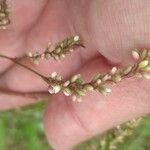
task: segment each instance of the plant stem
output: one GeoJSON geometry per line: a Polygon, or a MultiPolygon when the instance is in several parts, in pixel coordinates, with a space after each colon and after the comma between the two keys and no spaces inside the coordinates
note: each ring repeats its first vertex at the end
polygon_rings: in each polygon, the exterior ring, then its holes
{"type": "Polygon", "coordinates": [[[104,150],[110,150],[110,144],[111,142],[110,135],[109,131],[108,131],[105,136],[105,143],[104,150]]]}
{"type": "MultiPolygon", "coordinates": [[[[52,76],[47,77],[41,74],[27,66],[19,62],[18,58],[12,58],[4,55],[0,55],[1,58],[3,58],[7,59],[24,68],[32,72],[44,80],[49,86],[49,93],[51,94],[55,94],[61,91],[67,96],[73,95],[73,101],[77,101],[76,100],[80,102],[82,97],[89,91],[97,90],[104,96],[111,92],[111,89],[105,86],[109,83],[115,83],[115,84],[121,81],[122,81],[122,79],[131,77],[135,75],[138,75],[139,77],[143,77],[146,79],[150,79],[150,74],[146,73],[150,70],[150,52],[147,50],[145,50],[141,52],[134,51],[133,50],[132,55],[135,61],[136,61],[134,65],[130,65],[126,67],[121,68],[113,67],[109,72],[102,74],[98,74],[91,79],[90,82],[84,82],[80,74],[75,75],[71,77],[72,78],[66,81],[62,79],[64,78],[55,72],[50,75],[52,76]]],[[[33,54],[29,55],[32,56],[32,55],[33,54]]]]}
{"type": "Polygon", "coordinates": [[[7,59],[20,66],[23,68],[24,68],[30,71],[40,77],[45,81],[47,81],[48,80],[46,76],[45,76],[30,68],[25,65],[20,63],[17,61],[16,62],[16,58],[11,58],[7,56],[3,55],[0,54],[0,57],[3,58],[7,59]]]}

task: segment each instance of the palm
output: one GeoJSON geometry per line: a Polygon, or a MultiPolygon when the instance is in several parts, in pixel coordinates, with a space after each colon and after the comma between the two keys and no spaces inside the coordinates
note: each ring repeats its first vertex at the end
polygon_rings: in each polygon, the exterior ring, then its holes
{"type": "MultiPolygon", "coordinates": [[[[122,5],[120,1],[112,3],[100,1],[96,5],[96,2],[92,2],[82,1],[83,2],[57,1],[53,2],[44,0],[32,1],[23,1],[15,0],[14,2],[10,2],[12,6],[12,24],[7,31],[0,31],[1,33],[0,37],[1,53],[10,56],[18,57],[22,56],[29,51],[42,51],[50,40],[53,43],[62,39],[67,36],[79,34],[82,37],[87,48],[78,50],[71,55],[60,62],[56,62],[53,60],[47,61],[49,62],[42,61],[40,65],[36,67],[31,64],[29,60],[21,60],[22,62],[34,68],[43,74],[48,75],[54,71],[55,71],[62,75],[66,78],[79,70],[87,80],[95,71],[105,71],[109,69],[111,63],[119,65],[126,65],[126,59],[130,60],[129,52],[132,48],[144,47],[148,48],[149,44],[150,29],[148,28],[150,24],[150,20],[143,24],[146,29],[142,30],[139,25],[144,19],[148,17],[148,10],[150,3],[145,0],[141,4],[137,2],[136,5],[130,0],[122,5]],[[142,17],[138,13],[138,11],[141,5],[146,8],[142,11],[142,17]],[[126,8],[128,10],[125,15],[122,10],[126,8]],[[85,12],[90,9],[92,11],[85,12]],[[112,13],[112,17],[108,15],[112,13]],[[79,2],[81,6],[78,7],[79,2]],[[103,55],[99,54],[97,50],[103,55]],[[134,7],[131,9],[131,5],[134,7]],[[139,16],[142,18],[139,20],[139,16]],[[137,14],[137,16],[132,15],[137,14]]],[[[76,143],[96,133],[100,130],[101,132],[115,125],[116,124],[145,113],[149,112],[149,108],[150,102],[147,102],[148,96],[146,92],[150,86],[141,81],[141,86],[144,90],[142,91],[137,82],[133,80],[129,80],[121,83],[119,86],[114,88],[114,92],[109,96],[105,98],[95,92],[85,97],[85,101],[80,104],[73,103],[61,95],[54,96],[52,101],[48,107],[45,116],[45,126],[48,137],[59,150],[62,145],[61,140],[66,136],[67,143],[64,144],[64,148],[76,143]],[[100,99],[111,99],[111,101],[104,101],[100,99]],[[140,90],[140,96],[135,93],[140,90]],[[130,88],[126,83],[130,84],[130,88]],[[122,90],[120,91],[120,86],[122,90]]],[[[35,95],[39,96],[39,93],[45,94],[47,90],[47,85],[38,77],[30,72],[19,67],[5,60],[0,60],[1,68],[0,67],[1,76],[0,80],[1,90],[0,104],[2,110],[35,102],[35,95]],[[24,97],[27,92],[28,96],[24,97]]]]}

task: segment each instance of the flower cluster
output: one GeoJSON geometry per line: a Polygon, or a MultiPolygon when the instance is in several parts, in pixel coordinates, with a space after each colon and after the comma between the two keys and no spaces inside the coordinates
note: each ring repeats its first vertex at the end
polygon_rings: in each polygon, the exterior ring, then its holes
{"type": "Polygon", "coordinates": [[[138,119],[134,119],[123,124],[119,125],[118,126],[113,128],[109,131],[106,133],[105,133],[101,136],[100,145],[102,149],[104,149],[108,143],[107,143],[109,140],[109,149],[112,150],[116,150],[118,149],[118,145],[123,143],[126,139],[130,137],[134,134],[135,128],[139,126],[143,120],[143,118],[136,118],[138,119]]]}
{"type": "Polygon", "coordinates": [[[6,0],[1,0],[0,3],[0,29],[6,29],[6,26],[10,23],[9,16],[8,7],[6,3],[6,0]]]}
{"type": "Polygon", "coordinates": [[[113,67],[110,71],[104,74],[98,74],[93,77],[90,82],[86,83],[85,83],[80,74],[72,76],[70,80],[64,81],[63,82],[63,78],[56,73],[52,73],[52,74],[49,81],[50,81],[49,84],[50,86],[49,91],[51,94],[55,94],[61,91],[62,90],[65,95],[68,96],[72,96],[73,101],[77,101],[80,102],[82,101],[82,97],[86,94],[86,92],[95,90],[99,91],[102,95],[106,95],[111,92],[111,89],[107,87],[107,84],[110,83],[116,84],[117,83],[123,79],[126,78],[133,76],[143,77],[147,79],[150,79],[150,74],[147,72],[150,71],[150,63],[149,59],[150,57],[150,53],[148,50],[144,50],[142,51],[132,51],[132,55],[135,61],[136,61],[134,65],[129,66],[122,68],[113,67]]]}
{"type": "Polygon", "coordinates": [[[147,79],[150,79],[150,72],[149,74],[150,68],[150,51],[146,50],[142,50],[144,51],[133,51],[132,53],[133,57],[137,62],[135,65],[135,69],[139,77],[143,77],[147,79]]]}
{"type": "MultiPolygon", "coordinates": [[[[132,56],[133,58],[135,63],[126,67],[120,68],[114,67],[110,70],[107,72],[103,74],[97,74],[94,76],[92,78],[89,82],[85,82],[80,74],[74,75],[69,79],[67,81],[65,80],[59,75],[56,72],[52,73],[50,77],[47,77],[39,73],[25,65],[18,62],[16,58],[11,58],[7,56],[1,55],[0,56],[2,58],[8,59],[24,68],[29,70],[31,71],[40,77],[48,84],[49,88],[49,90],[48,90],[50,94],[56,94],[60,92],[61,91],[63,92],[65,96],[72,96],[72,100],[75,101],[81,102],[83,97],[87,92],[95,90],[99,91],[104,96],[111,92],[111,90],[108,86],[108,84],[116,84],[122,80],[122,79],[132,77],[134,76],[139,77],[143,77],[146,79],[150,79],[150,51],[146,50],[139,50],[141,51],[134,50],[136,51],[132,51],[132,56]]],[[[81,46],[84,47],[81,42],[79,36],[72,36],[74,37],[67,38],[64,40],[60,42],[55,45],[53,50],[51,51],[49,46],[42,54],[36,53],[29,53],[28,57],[33,60],[34,64],[36,61],[36,63],[41,59],[39,58],[44,59],[54,58],[57,60],[63,57],[74,49],[81,46]]]]}
{"type": "Polygon", "coordinates": [[[71,52],[75,49],[79,47],[84,47],[84,46],[81,42],[81,40],[79,36],[74,36],[72,37],[66,38],[62,41],[58,43],[54,44],[56,45],[49,44],[43,53],[40,54],[39,52],[35,52],[35,53],[30,52],[28,53],[28,57],[36,64],[38,64],[40,59],[47,59],[47,60],[51,58],[55,58],[53,59],[58,60],[65,57],[65,55],[70,53],[71,52]]]}

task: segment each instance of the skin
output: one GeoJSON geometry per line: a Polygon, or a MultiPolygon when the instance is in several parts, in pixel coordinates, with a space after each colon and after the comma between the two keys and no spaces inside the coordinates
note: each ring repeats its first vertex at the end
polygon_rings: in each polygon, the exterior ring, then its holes
{"type": "MultiPolygon", "coordinates": [[[[73,74],[77,73],[81,73],[86,80],[89,80],[92,75],[97,72],[103,72],[107,71],[113,66],[125,66],[132,62],[131,51],[136,48],[150,48],[150,8],[150,2],[146,0],[96,0],[92,1],[84,0],[54,0],[28,0],[24,1],[16,0],[7,0],[11,10],[11,23],[6,30],[0,30],[0,53],[13,57],[20,57],[30,51],[43,51],[49,41],[53,43],[61,40],[70,35],[80,35],[86,46],[85,50],[81,48],[75,51],[72,55],[68,56],[59,63],[53,60],[47,61],[41,61],[40,65],[36,66],[32,64],[29,60],[22,59],[19,61],[35,69],[45,75],[49,75],[55,71],[63,76],[67,79],[73,74]]],[[[72,102],[70,97],[66,97],[61,94],[50,96],[47,92],[48,86],[38,76],[24,69],[19,67],[8,60],[0,59],[0,110],[2,111],[26,105],[37,102],[37,98],[46,97],[50,100],[45,112],[44,117],[44,123],[45,133],[50,144],[57,150],[66,150],[72,148],[73,146],[94,135],[105,131],[116,125],[137,117],[150,113],[150,103],[149,92],[150,84],[148,80],[144,79],[126,79],[115,86],[110,86],[114,91],[105,97],[97,92],[88,93],[83,99],[83,103],[76,103],[72,102]]]]}

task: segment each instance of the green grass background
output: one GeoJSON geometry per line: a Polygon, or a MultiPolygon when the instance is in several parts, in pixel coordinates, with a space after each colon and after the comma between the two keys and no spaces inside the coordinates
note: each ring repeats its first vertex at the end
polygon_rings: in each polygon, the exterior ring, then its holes
{"type": "MultiPolygon", "coordinates": [[[[13,110],[14,111],[2,112],[0,114],[0,150],[52,150],[48,144],[45,137],[42,124],[42,117],[44,108],[44,104],[36,104],[36,105],[21,109],[13,110]]],[[[93,138],[85,142],[78,145],[74,150],[150,150],[150,115],[149,115],[145,117],[140,122],[137,127],[128,124],[128,123],[124,124],[118,129],[112,129],[106,133],[103,134],[93,138]],[[120,138],[125,137],[122,139],[120,138]]]]}

